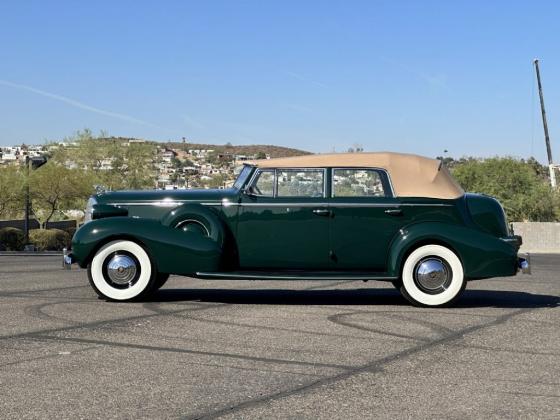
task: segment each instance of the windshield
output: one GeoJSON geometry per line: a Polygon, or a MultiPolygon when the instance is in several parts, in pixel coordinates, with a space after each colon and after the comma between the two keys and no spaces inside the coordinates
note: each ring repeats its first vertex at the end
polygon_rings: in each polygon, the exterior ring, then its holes
{"type": "Polygon", "coordinates": [[[239,189],[245,184],[253,169],[253,167],[245,165],[241,171],[238,177],[233,186],[233,188],[238,189],[239,189]]]}

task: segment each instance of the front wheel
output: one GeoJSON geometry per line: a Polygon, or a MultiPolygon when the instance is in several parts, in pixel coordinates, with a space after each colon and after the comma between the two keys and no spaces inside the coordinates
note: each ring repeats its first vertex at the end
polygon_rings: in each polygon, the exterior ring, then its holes
{"type": "Polygon", "coordinates": [[[110,300],[123,301],[138,299],[152,291],[157,274],[148,254],[139,244],[126,240],[118,240],[106,244],[97,251],[88,268],[88,275],[90,283],[99,296],[110,300]]]}
{"type": "Polygon", "coordinates": [[[449,305],[457,299],[466,286],[462,263],[455,253],[446,247],[439,245],[426,245],[418,248],[409,255],[404,264],[402,272],[402,282],[400,286],[400,290],[403,296],[414,305],[419,306],[437,307],[449,305]]]}

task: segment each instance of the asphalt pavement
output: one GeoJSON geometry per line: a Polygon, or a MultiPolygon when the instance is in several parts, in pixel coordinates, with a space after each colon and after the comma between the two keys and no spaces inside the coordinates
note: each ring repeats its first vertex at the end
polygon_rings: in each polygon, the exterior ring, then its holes
{"type": "Polygon", "coordinates": [[[174,277],[149,301],[137,303],[110,303],[98,299],[88,284],[85,270],[64,271],[60,266],[60,257],[4,255],[0,257],[0,417],[5,418],[336,418],[560,418],[560,255],[533,255],[533,275],[470,282],[462,298],[452,308],[426,309],[411,307],[389,283],[352,281],[344,282],[213,281],[174,277]]]}

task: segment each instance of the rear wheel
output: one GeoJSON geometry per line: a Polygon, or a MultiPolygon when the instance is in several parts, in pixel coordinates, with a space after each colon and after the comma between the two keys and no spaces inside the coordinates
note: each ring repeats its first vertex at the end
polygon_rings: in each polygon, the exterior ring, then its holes
{"type": "Polygon", "coordinates": [[[441,245],[424,245],[413,251],[406,260],[403,267],[400,288],[402,295],[415,306],[423,306],[436,307],[449,305],[457,299],[466,286],[466,282],[461,261],[453,251],[441,245]]]}
{"type": "Polygon", "coordinates": [[[88,268],[88,275],[90,283],[99,296],[110,300],[125,301],[138,299],[149,293],[153,288],[157,277],[157,273],[146,251],[137,243],[127,240],[117,240],[106,244],[97,251],[88,268]]]}

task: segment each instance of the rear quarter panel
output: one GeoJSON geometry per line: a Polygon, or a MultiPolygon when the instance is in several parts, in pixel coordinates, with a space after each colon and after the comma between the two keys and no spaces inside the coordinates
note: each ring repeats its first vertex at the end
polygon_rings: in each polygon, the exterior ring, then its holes
{"type": "Polygon", "coordinates": [[[456,253],[462,262],[466,279],[473,279],[503,276],[510,276],[516,273],[516,267],[517,255],[515,247],[499,238],[484,232],[468,224],[450,223],[446,221],[424,221],[420,220],[402,228],[392,242],[388,264],[388,273],[399,277],[403,263],[410,252],[420,246],[428,244],[440,244],[448,247],[456,253]]]}

